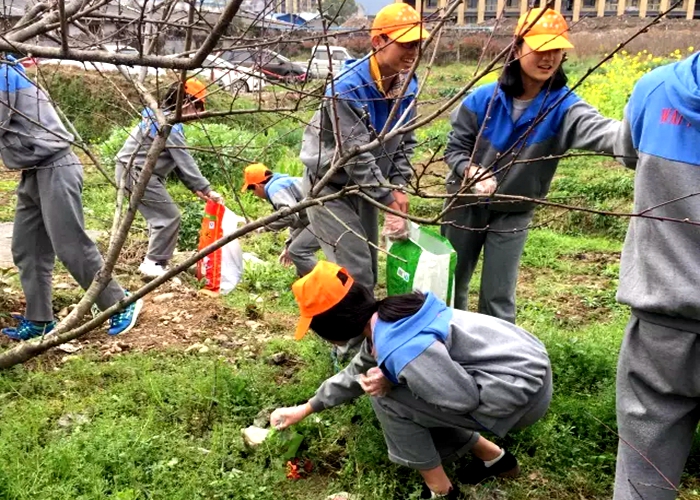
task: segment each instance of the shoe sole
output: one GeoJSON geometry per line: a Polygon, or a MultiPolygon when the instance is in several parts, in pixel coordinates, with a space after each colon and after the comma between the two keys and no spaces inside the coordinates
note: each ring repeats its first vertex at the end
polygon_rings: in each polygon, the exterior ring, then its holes
{"type": "Polygon", "coordinates": [[[143,299],[138,299],[135,304],[134,314],[132,315],[132,319],[130,323],[127,328],[118,333],[108,333],[108,335],[113,336],[117,336],[126,333],[132,329],[136,324],[141,311],[143,307],[143,299]]]}
{"type": "Polygon", "coordinates": [[[499,478],[515,478],[519,476],[521,471],[520,467],[521,466],[517,465],[512,469],[504,472],[498,475],[499,478]]]}

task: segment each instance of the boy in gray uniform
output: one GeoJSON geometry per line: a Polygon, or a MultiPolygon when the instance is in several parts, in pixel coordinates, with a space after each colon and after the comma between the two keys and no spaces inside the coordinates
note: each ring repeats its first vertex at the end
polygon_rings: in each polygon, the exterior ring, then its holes
{"type": "MultiPolygon", "coordinates": [[[[418,88],[416,75],[408,82],[404,95],[400,94],[409,70],[419,53],[420,42],[429,35],[422,27],[420,15],[409,4],[397,3],[383,8],[376,16],[371,31],[373,51],[361,60],[349,61],[332,86],[328,86],[323,103],[304,132],[300,157],[305,166],[304,185],[308,192],[329,171],[333,160],[340,150],[344,152],[372,141],[388,125],[390,129],[399,125],[399,118],[407,120],[415,115],[415,98],[418,88]],[[389,124],[390,111],[397,102],[398,111],[389,124]],[[336,143],[339,137],[343,144],[336,143]]],[[[371,288],[377,283],[377,253],[372,244],[377,245],[379,236],[378,225],[379,210],[376,206],[356,196],[349,196],[307,209],[312,230],[316,235],[327,258],[347,268],[358,282],[371,288]]],[[[363,192],[381,204],[398,211],[408,212],[408,196],[400,190],[393,190],[381,184],[406,185],[412,179],[413,171],[409,160],[416,142],[413,132],[394,138],[357,157],[335,173],[330,181],[319,194],[323,196],[336,192],[347,185],[365,185],[363,192]]],[[[386,214],[386,226],[392,219],[392,214],[386,214]]]]}
{"type": "MultiPolygon", "coordinates": [[[[287,216],[267,225],[266,230],[277,231],[289,227],[290,235],[279,258],[280,262],[285,266],[293,263],[300,277],[309,273],[316,264],[317,260],[315,254],[321,247],[309,227],[308,217],[305,210],[287,216]]],[[[244,171],[244,179],[243,192],[250,190],[256,196],[269,202],[275,210],[296,205],[304,198],[301,187],[301,179],[284,174],[274,173],[261,163],[257,163],[248,166],[244,171]]]]}
{"type": "MultiPolygon", "coordinates": [[[[304,132],[300,157],[305,166],[304,187],[307,194],[328,172],[337,154],[373,141],[382,130],[398,127],[415,116],[418,84],[415,74],[407,83],[407,73],[419,55],[420,44],[429,34],[422,26],[422,19],[414,8],[404,3],[394,3],[382,8],[373,21],[371,33],[372,52],[362,59],[348,62],[341,73],[327,89],[323,103],[304,132]],[[390,123],[389,118],[395,104],[398,110],[390,123]],[[400,94],[406,82],[406,91],[400,94]]],[[[327,259],[338,263],[347,269],[359,283],[371,288],[377,283],[377,256],[379,208],[358,196],[351,195],[307,209],[312,231],[316,236],[327,259]]],[[[392,190],[385,185],[406,186],[414,176],[410,161],[416,142],[414,132],[409,132],[378,145],[375,149],[357,156],[335,173],[318,195],[322,196],[335,193],[347,185],[364,185],[363,192],[379,203],[397,211],[408,213],[408,195],[399,189],[392,190]]],[[[384,233],[388,236],[405,234],[405,222],[403,218],[385,212],[384,233]]],[[[361,341],[359,337],[343,346],[333,346],[333,356],[342,359],[355,352],[361,341]]]]}
{"type": "Polygon", "coordinates": [[[626,108],[618,154],[624,155],[624,164],[636,170],[634,204],[634,212],[672,219],[682,222],[670,222],[637,217],[631,219],[621,259],[618,300],[633,309],[621,348],[617,374],[617,417],[620,440],[618,450],[614,500],[673,500],[700,418],[700,269],[700,228],[681,221],[700,221],[700,151],[700,54],[696,53],[686,60],[658,68],[642,77],[636,84],[626,108]]]}
{"type": "MultiPolygon", "coordinates": [[[[145,278],[157,278],[166,272],[168,262],[175,252],[179,233],[181,216],[179,209],[168,193],[166,187],[166,180],[169,174],[173,173],[194,193],[203,200],[211,199],[220,203],[224,200],[219,194],[211,189],[209,181],[202,175],[194,159],[187,149],[182,124],[178,123],[172,127],[166,146],[156,161],[156,165],[138,209],[148,223],[149,231],[149,244],[146,257],[138,269],[145,278]]],[[[158,131],[157,123],[152,111],[147,107],[142,113],[142,120],[131,132],[128,139],[117,155],[116,170],[116,178],[118,183],[124,182],[125,189],[130,192],[139,175],[153,141],[158,131]]],[[[187,79],[183,89],[183,114],[191,114],[204,110],[204,104],[207,92],[204,84],[195,79],[187,79]]],[[[171,85],[163,101],[163,108],[167,115],[172,112],[176,104],[178,90],[181,85],[177,82],[171,85]]]]}
{"type": "MultiPolygon", "coordinates": [[[[18,268],[26,300],[26,311],[17,328],[4,328],[2,333],[16,340],[27,340],[50,332],[55,325],[52,307],[52,273],[57,256],[83,289],[88,289],[104,262],[94,243],[85,232],[82,202],[83,170],[80,161],[70,148],[73,138],[63,125],[45,93],[28,78],[20,64],[0,64],[0,153],[6,168],[21,171],[21,180],[17,190],[17,203],[12,242],[13,259],[18,268]]],[[[109,335],[115,335],[126,332],[135,325],[142,305],[141,299],[110,318],[109,335]]],[[[125,298],[125,292],[113,278],[97,298],[96,305],[103,311],[125,298]]]]}

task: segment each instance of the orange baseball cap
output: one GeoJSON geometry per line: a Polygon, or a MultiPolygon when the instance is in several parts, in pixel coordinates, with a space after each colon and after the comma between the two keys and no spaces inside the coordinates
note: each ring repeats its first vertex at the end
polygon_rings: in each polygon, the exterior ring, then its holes
{"type": "Polygon", "coordinates": [[[371,31],[371,37],[385,35],[398,43],[407,43],[425,39],[429,36],[429,32],[422,27],[422,20],[420,15],[414,8],[407,4],[403,3],[392,3],[379,11],[374,20],[371,31]]]}
{"type": "Polygon", "coordinates": [[[259,184],[265,181],[270,177],[269,170],[264,164],[260,163],[256,163],[250,165],[245,168],[244,173],[244,184],[242,190],[244,193],[248,188],[249,186],[259,184]]]}
{"type": "Polygon", "coordinates": [[[559,49],[571,49],[574,47],[570,42],[568,36],[568,24],[562,15],[558,12],[549,8],[537,19],[542,11],[542,8],[533,8],[527,13],[522,15],[519,19],[515,32],[515,36],[522,36],[524,40],[531,49],[535,51],[545,51],[559,49]]]}
{"type": "Polygon", "coordinates": [[[295,337],[298,341],[308,332],[313,317],[327,311],[339,303],[348,293],[354,281],[345,269],[330,261],[319,261],[310,273],[296,281],[291,287],[300,309],[300,318],[296,330],[295,337]],[[338,274],[344,274],[347,278],[343,284],[338,274]]]}
{"type": "Polygon", "coordinates": [[[207,90],[205,84],[198,80],[194,78],[190,78],[185,81],[184,89],[187,94],[204,103],[207,95],[207,90]]]}

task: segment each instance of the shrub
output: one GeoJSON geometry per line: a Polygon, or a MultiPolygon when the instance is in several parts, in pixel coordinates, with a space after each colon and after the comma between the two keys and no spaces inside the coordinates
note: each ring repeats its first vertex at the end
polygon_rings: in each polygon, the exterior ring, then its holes
{"type": "MultiPolygon", "coordinates": [[[[204,176],[214,184],[228,186],[232,189],[240,189],[242,181],[242,169],[251,162],[263,162],[273,170],[300,176],[304,167],[298,159],[298,148],[301,141],[301,130],[284,124],[267,130],[263,133],[240,127],[231,126],[220,123],[207,123],[199,122],[185,125],[185,135],[192,154],[204,176]]],[[[103,162],[114,169],[114,158],[128,137],[129,129],[122,127],[113,130],[109,138],[97,147],[103,162]]]]}
{"type": "Polygon", "coordinates": [[[50,67],[50,69],[42,69],[38,81],[47,90],[51,97],[68,118],[84,140],[90,143],[96,142],[107,138],[114,127],[127,126],[133,116],[124,112],[125,105],[124,95],[132,102],[137,103],[139,99],[133,85],[126,82],[122,84],[118,83],[122,78],[114,78],[115,85],[103,77],[97,72],[84,70],[76,68],[62,68],[50,67]]]}

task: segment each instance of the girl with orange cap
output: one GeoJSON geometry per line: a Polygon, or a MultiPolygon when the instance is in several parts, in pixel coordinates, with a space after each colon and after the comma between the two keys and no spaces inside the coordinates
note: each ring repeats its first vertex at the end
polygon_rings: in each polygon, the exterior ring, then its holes
{"type": "MultiPolygon", "coordinates": [[[[194,193],[202,199],[223,202],[222,196],[211,189],[209,181],[202,175],[194,159],[188,151],[182,123],[173,125],[165,148],[158,157],[153,174],[149,180],[143,197],[138,207],[139,211],[147,221],[149,229],[149,244],[147,254],[139,269],[142,275],[148,278],[157,278],[166,272],[168,262],[175,252],[179,232],[181,215],[179,209],[168,193],[166,187],[166,179],[172,172],[194,193]]],[[[118,185],[124,181],[124,188],[128,194],[138,179],[142,167],[146,161],[148,152],[159,129],[154,113],[151,109],[147,108],[142,111],[142,120],[131,132],[127,140],[116,156],[116,177],[118,185]]],[[[172,112],[176,106],[178,91],[182,93],[182,115],[188,115],[203,111],[207,93],[205,85],[196,79],[190,78],[183,84],[176,82],[170,86],[163,101],[162,106],[166,115],[172,112]]]]}
{"type": "Polygon", "coordinates": [[[479,459],[457,472],[460,482],[475,484],[489,477],[511,477],[520,473],[516,458],[478,433],[483,429],[503,438],[510,430],[530,426],[547,412],[552,393],[551,369],[546,349],[537,338],[514,325],[489,316],[452,309],[431,293],[417,292],[376,301],[370,289],[356,282],[344,269],[333,263],[321,261],[313,271],[293,284],[293,291],[302,313],[296,336],[299,340],[311,327],[321,338],[340,346],[359,335],[365,338],[360,351],[344,370],[325,381],[306,405],[277,409],[271,416],[271,425],[280,430],[300,421],[310,414],[344,403],[367,393],[383,430],[391,461],[418,470],[426,482],[425,497],[445,496],[458,499],[458,492],[446,475],[442,464],[460,457],[470,451],[479,459]]]}
{"type": "Polygon", "coordinates": [[[567,78],[562,67],[565,50],[573,47],[569,40],[567,23],[558,11],[535,8],[520,18],[515,33],[515,46],[498,81],[476,88],[451,114],[452,129],[449,136],[444,158],[451,170],[447,180],[448,194],[463,194],[444,217],[443,232],[458,253],[456,273],[455,307],[466,310],[469,283],[483,247],[484,258],[478,311],[515,323],[515,295],[519,264],[536,204],[532,202],[490,198],[491,194],[520,196],[529,199],[545,199],[560,158],[571,148],[612,154],[621,122],[606,118],[566,88],[567,78]],[[471,186],[472,194],[462,192],[464,186],[471,186]]]}

